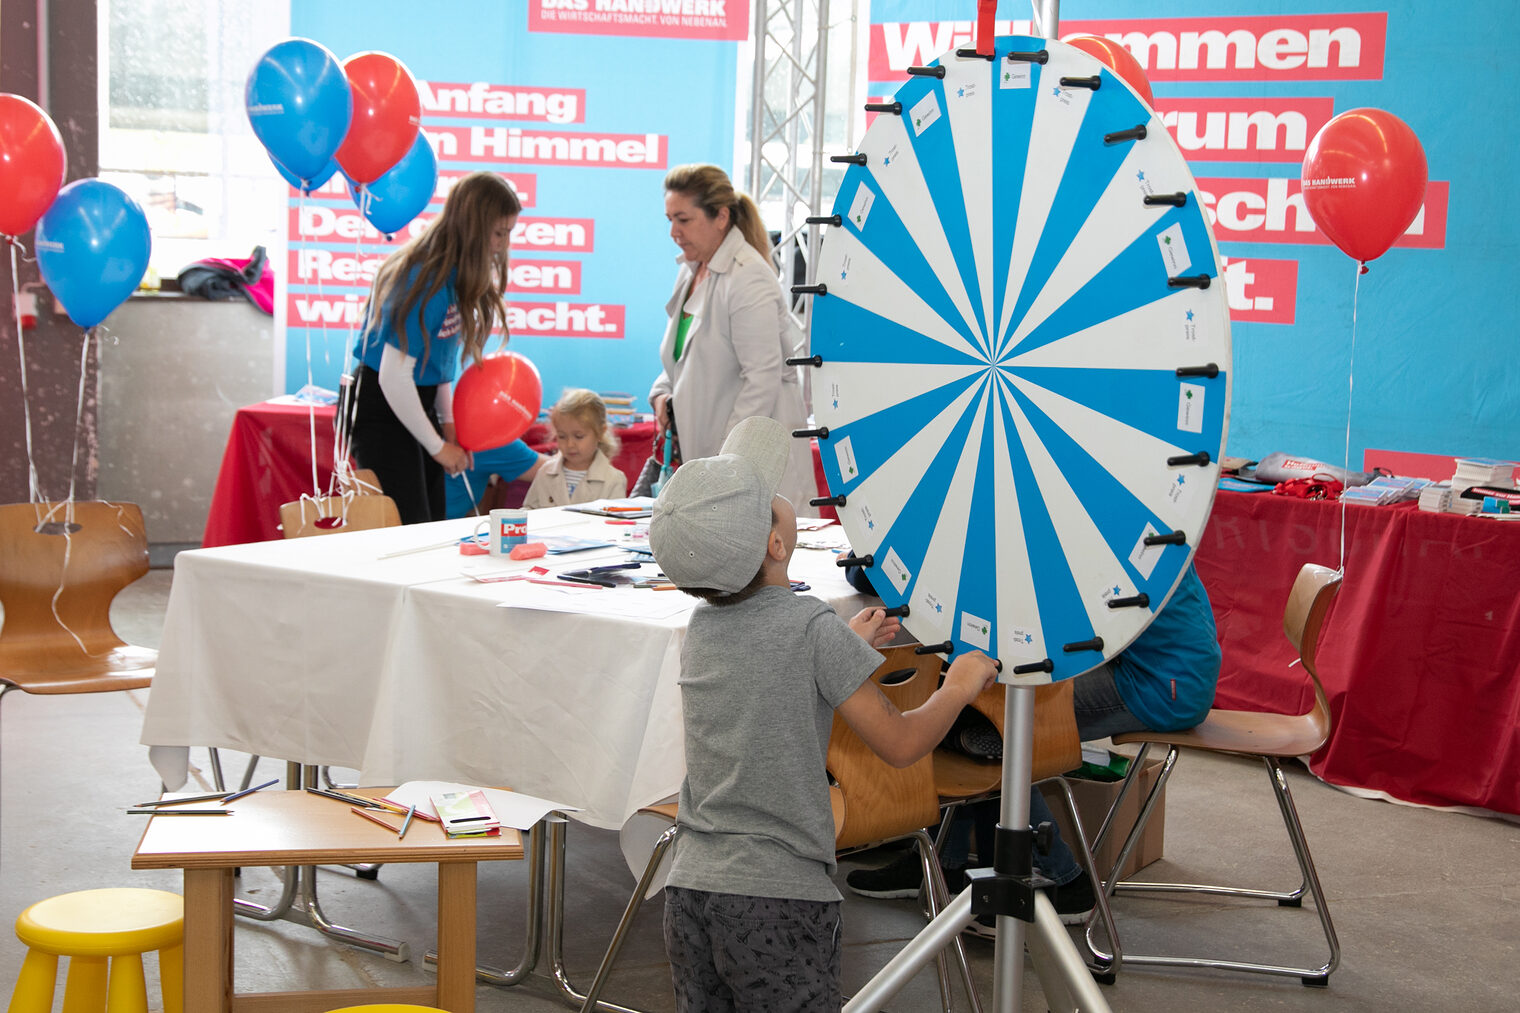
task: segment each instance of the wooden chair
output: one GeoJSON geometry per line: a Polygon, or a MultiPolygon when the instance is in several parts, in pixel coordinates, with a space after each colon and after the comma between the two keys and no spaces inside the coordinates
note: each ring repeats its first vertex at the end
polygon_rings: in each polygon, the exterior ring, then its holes
{"type": "Polygon", "coordinates": [[[1138,743],[1141,747],[1113,807],[1098,834],[1098,847],[1110,832],[1113,815],[1131,787],[1152,742],[1166,745],[1168,752],[1155,783],[1128,834],[1106,887],[1109,892],[1208,894],[1274,900],[1281,906],[1300,908],[1305,891],[1311,893],[1330,954],[1319,966],[1301,967],[1197,956],[1123,954],[1115,936],[1111,955],[1094,946],[1090,921],[1087,939],[1091,953],[1115,973],[1123,962],[1174,967],[1201,967],[1299,977],[1305,986],[1324,987],[1339,961],[1340,948],[1307,843],[1280,760],[1312,754],[1327,741],[1332,723],[1327,699],[1317,674],[1316,657],[1325,619],[1342,582],[1341,573],[1321,565],[1305,564],[1295,580],[1284,611],[1283,630],[1300,654],[1303,669],[1312,682],[1315,703],[1306,714],[1292,715],[1214,709],[1195,729],[1170,733],[1146,732],[1114,736],[1115,744],[1138,743]],[[1203,884],[1133,882],[1114,882],[1139,838],[1183,747],[1218,753],[1258,757],[1263,761],[1303,878],[1297,890],[1282,892],[1203,884]]]}
{"type": "MultiPolygon", "coordinates": [[[[937,914],[939,899],[946,895],[942,874],[925,827],[931,826],[940,818],[932,758],[928,756],[905,768],[894,768],[876,756],[836,713],[826,757],[838,852],[846,852],[906,838],[914,840],[926,878],[936,886],[930,893],[930,918],[937,914]]],[[[629,821],[641,823],[642,836],[651,836],[651,828],[666,827],[656,836],[652,852],[590,988],[584,998],[582,1012],[590,1013],[598,1008],[598,998],[641,903],[663,888],[668,854],[678,832],[676,804],[670,803],[644,808],[629,821]]],[[[915,655],[912,644],[883,650],[884,662],[871,677],[900,711],[920,706],[938,688],[939,658],[935,655],[915,655]]],[[[981,1006],[959,937],[952,946],[972,1009],[980,1012],[981,1006]]],[[[947,1012],[952,1006],[943,954],[938,967],[942,1004],[947,1012]]]]}
{"type": "MultiPolygon", "coordinates": [[[[1097,888],[1103,877],[1096,867],[1088,835],[1082,823],[1069,784],[1062,775],[1082,765],[1081,744],[1073,706],[1074,684],[1068,680],[1034,687],[1034,733],[1031,748],[1031,778],[1035,788],[1051,787],[1064,807],[1071,826],[1076,829],[1078,840],[1066,842],[1095,886],[1097,916],[1113,940],[1114,926],[1107,896],[1097,888]]],[[[981,760],[955,750],[939,747],[933,755],[936,788],[943,813],[935,845],[938,852],[956,812],[962,806],[999,797],[1001,788],[1002,762],[994,760],[981,760]]],[[[983,691],[971,705],[994,725],[1000,737],[1005,735],[1006,687],[1000,683],[983,691]]],[[[991,865],[990,856],[978,856],[982,865],[991,865]]]]}
{"type": "Polygon", "coordinates": [[[371,494],[365,495],[307,498],[283,504],[279,510],[284,538],[294,538],[401,525],[401,519],[394,501],[389,496],[371,494]]]}
{"type": "Polygon", "coordinates": [[[147,573],[150,563],[141,510],[134,503],[74,502],[0,505],[0,605],[5,610],[0,633],[0,698],[12,688],[43,695],[86,693],[144,688],[150,684],[156,663],[157,651],[124,643],[111,626],[108,609],[118,592],[147,573]]]}

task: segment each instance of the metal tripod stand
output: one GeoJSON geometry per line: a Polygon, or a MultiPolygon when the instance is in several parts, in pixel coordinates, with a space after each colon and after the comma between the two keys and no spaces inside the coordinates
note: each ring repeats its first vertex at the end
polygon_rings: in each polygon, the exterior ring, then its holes
{"type": "Polygon", "coordinates": [[[845,1013],[877,1011],[915,975],[955,940],[978,914],[996,914],[996,938],[994,964],[994,1011],[1009,1013],[1018,1008],[1022,995],[1023,957],[1026,942],[1050,1010],[1108,1013],[1109,1009],[1083,959],[1047,897],[1033,885],[1033,832],[1028,825],[1031,784],[1034,699],[1033,688],[1009,685],[1006,696],[1001,807],[993,869],[972,870],[968,887],[958,896],[844,1006],[845,1013]]]}

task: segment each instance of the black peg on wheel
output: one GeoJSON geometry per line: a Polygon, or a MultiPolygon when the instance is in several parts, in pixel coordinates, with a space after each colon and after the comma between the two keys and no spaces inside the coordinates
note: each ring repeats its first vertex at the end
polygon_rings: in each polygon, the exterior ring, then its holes
{"type": "Polygon", "coordinates": [[[1049,673],[1053,671],[1055,666],[1053,660],[1048,657],[1038,662],[1028,663],[1014,666],[1011,673],[1017,675],[1039,672],[1049,673]]]}
{"type": "Polygon", "coordinates": [[[842,216],[838,214],[833,215],[819,216],[810,216],[804,219],[807,224],[819,224],[839,227],[842,223],[842,216]]]}
{"type": "Polygon", "coordinates": [[[896,606],[883,609],[885,617],[906,617],[910,615],[910,608],[909,604],[906,603],[896,606]]]}
{"type": "Polygon", "coordinates": [[[868,164],[868,155],[858,152],[845,155],[834,155],[830,156],[830,161],[836,163],[844,163],[864,166],[868,164]]]}
{"type": "Polygon", "coordinates": [[[827,286],[823,283],[817,283],[815,284],[793,285],[791,289],[792,294],[809,294],[822,296],[827,294],[827,286]]]}
{"type": "Polygon", "coordinates": [[[952,654],[955,649],[953,641],[948,640],[941,643],[929,644],[920,644],[914,648],[915,655],[924,655],[941,653],[946,654],[952,654]]]}
{"type": "Polygon", "coordinates": [[[1142,543],[1148,547],[1160,545],[1186,545],[1186,533],[1178,529],[1166,534],[1156,534],[1145,536],[1142,543]]]}
{"type": "Polygon", "coordinates": [[[1204,466],[1210,464],[1211,458],[1207,451],[1201,451],[1194,454],[1177,456],[1167,458],[1167,466],[1174,467],[1191,465],[1204,466]]]}
{"type": "Polygon", "coordinates": [[[997,58],[995,53],[983,53],[979,51],[974,47],[955,49],[955,54],[958,58],[967,59],[977,58],[989,61],[993,61],[997,58]]]}
{"type": "Polygon", "coordinates": [[[1037,51],[1012,51],[1008,53],[1006,59],[1011,62],[1017,62],[1036,63],[1042,65],[1048,63],[1048,50],[1042,49],[1037,51]]]}
{"type": "Polygon", "coordinates": [[[793,430],[792,436],[796,438],[807,438],[816,437],[820,439],[827,439],[829,434],[829,428],[825,426],[812,429],[793,430]]]}
{"type": "Polygon", "coordinates": [[[911,66],[907,68],[907,73],[912,76],[923,76],[941,79],[945,78],[946,70],[945,66],[941,65],[936,67],[926,66],[911,66]]]}
{"type": "Polygon", "coordinates": [[[1095,637],[1086,641],[1080,641],[1064,644],[1062,649],[1067,653],[1073,653],[1083,651],[1102,651],[1105,643],[1101,637],[1095,637]]]}
{"type": "Polygon", "coordinates": [[[820,368],[824,361],[820,354],[814,354],[810,356],[789,358],[785,360],[785,364],[789,366],[800,366],[809,365],[820,368]]]}
{"type": "Polygon", "coordinates": [[[874,566],[874,558],[870,553],[864,556],[858,557],[852,555],[836,559],[836,565],[841,567],[854,566],[870,567],[874,566]]]}
{"type": "Polygon", "coordinates": [[[874,112],[901,115],[902,109],[902,105],[900,101],[891,101],[893,102],[871,103],[866,103],[864,108],[868,112],[874,112]]]}
{"type": "Polygon", "coordinates": [[[1101,87],[1101,78],[1098,74],[1090,77],[1061,77],[1059,81],[1061,87],[1066,88],[1078,87],[1090,89],[1096,91],[1101,87]]]}
{"type": "Polygon", "coordinates": [[[1116,609],[1130,607],[1148,607],[1150,602],[1149,596],[1143,592],[1133,596],[1110,599],[1107,603],[1107,608],[1116,609]]]}
{"type": "Polygon", "coordinates": [[[1174,374],[1179,377],[1193,377],[1216,378],[1219,372],[1218,364],[1211,363],[1201,366],[1177,367],[1174,374]]]}
{"type": "Polygon", "coordinates": [[[1186,206],[1188,196],[1186,192],[1177,192],[1168,194],[1151,194],[1143,197],[1143,204],[1149,206],[1158,206],[1162,205],[1179,207],[1186,206]]]}
{"type": "Polygon", "coordinates": [[[1206,289],[1210,287],[1211,277],[1205,274],[1193,276],[1180,276],[1168,278],[1168,287],[1175,288],[1191,288],[1206,289]]]}
{"type": "Polygon", "coordinates": [[[840,507],[846,505],[846,494],[839,494],[838,495],[809,499],[809,505],[816,507],[827,506],[840,507]]]}
{"type": "Polygon", "coordinates": [[[1113,144],[1125,141],[1146,139],[1148,133],[1146,124],[1142,123],[1132,128],[1105,134],[1104,139],[1105,144],[1113,144]]]}

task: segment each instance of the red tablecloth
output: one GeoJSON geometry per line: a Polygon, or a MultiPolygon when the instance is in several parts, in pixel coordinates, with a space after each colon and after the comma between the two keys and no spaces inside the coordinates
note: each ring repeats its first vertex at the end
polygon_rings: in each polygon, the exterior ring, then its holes
{"type": "MultiPolygon", "coordinates": [[[[1331,739],[1311,760],[1311,770],[1330,783],[1376,790],[1406,801],[1440,806],[1467,805],[1520,815],[1520,548],[1520,524],[1423,512],[1411,504],[1392,507],[1348,506],[1345,510],[1346,579],[1323,635],[1318,667],[1334,714],[1331,739]]],[[[1311,706],[1312,692],[1282,631],[1282,609],[1294,577],[1305,561],[1335,566],[1340,558],[1340,504],[1221,491],[1196,556],[1197,568],[1212,601],[1224,656],[1216,707],[1301,713],[1311,706]]]]}
{"type": "MultiPolygon", "coordinates": [[[[203,546],[208,547],[279,538],[279,506],[312,492],[312,424],[316,432],[316,487],[325,492],[331,478],[334,406],[314,407],[264,402],[239,409],[234,418],[209,511],[203,546]]],[[[628,475],[631,488],[653,446],[654,422],[639,422],[616,430],[622,446],[614,463],[628,475]]],[[[536,424],[522,438],[541,453],[553,453],[552,434],[546,425],[536,424]]]]}

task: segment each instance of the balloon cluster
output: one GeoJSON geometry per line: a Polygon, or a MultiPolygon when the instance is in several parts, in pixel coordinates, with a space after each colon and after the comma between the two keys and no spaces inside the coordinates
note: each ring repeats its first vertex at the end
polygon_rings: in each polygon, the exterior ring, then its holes
{"type": "Polygon", "coordinates": [[[341,62],[325,47],[307,38],[288,38],[262,54],[250,72],[245,89],[245,106],[252,128],[282,176],[294,187],[310,193],[340,170],[361,213],[379,231],[390,236],[408,224],[431,201],[437,182],[437,160],[420,130],[421,102],[412,74],[396,57],[380,52],[360,52],[341,62]]]}
{"type": "Polygon", "coordinates": [[[36,226],[35,244],[40,275],[72,320],[84,328],[99,324],[137,288],[148,265],[152,240],[145,214],[136,201],[116,186],[96,178],[80,179],[64,187],[65,156],[60,132],[45,111],[22,96],[0,93],[0,233],[10,242],[36,226]]]}

